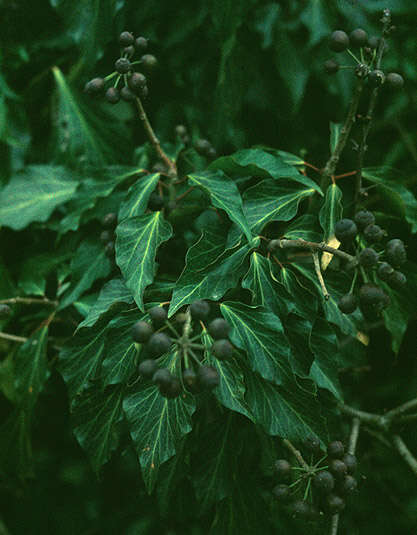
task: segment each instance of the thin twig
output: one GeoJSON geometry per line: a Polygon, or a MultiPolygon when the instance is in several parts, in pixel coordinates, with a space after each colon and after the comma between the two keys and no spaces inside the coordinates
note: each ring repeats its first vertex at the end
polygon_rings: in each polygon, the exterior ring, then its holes
{"type": "Polygon", "coordinates": [[[175,163],[171,160],[162,148],[158,139],[150,123],[144,108],[140,99],[137,97],[135,99],[139,114],[139,117],[143,124],[147,135],[151,143],[155,149],[160,159],[165,163],[169,170],[169,174],[172,178],[177,177],[177,171],[175,163]]]}
{"type": "Polygon", "coordinates": [[[298,462],[304,469],[308,471],[310,470],[310,466],[308,464],[303,458],[300,451],[296,449],[294,445],[287,439],[283,439],[282,442],[287,449],[294,455],[298,462]]]}
{"type": "Polygon", "coordinates": [[[323,242],[323,243],[312,242],[301,239],[292,240],[286,239],[278,239],[280,248],[296,248],[309,249],[313,251],[323,251],[328,252],[350,262],[356,261],[355,257],[343,251],[334,248],[327,245],[323,242]]]}
{"type": "Polygon", "coordinates": [[[339,518],[339,514],[336,514],[332,516],[331,521],[330,535],[337,535],[338,530],[339,518]]]}
{"type": "Polygon", "coordinates": [[[0,304],[36,304],[52,306],[57,306],[59,302],[55,301],[52,301],[46,298],[32,298],[18,297],[14,297],[12,298],[11,298],[0,300],[0,304]]]}
{"type": "Polygon", "coordinates": [[[403,459],[408,465],[415,475],[417,475],[417,460],[410,451],[400,436],[396,434],[392,436],[392,442],[394,446],[397,450],[400,455],[403,459]]]}
{"type": "Polygon", "coordinates": [[[27,338],[2,332],[0,332],[0,338],[7,340],[23,343],[27,341],[28,340],[27,338]]]}
{"type": "Polygon", "coordinates": [[[415,398],[389,411],[385,414],[385,417],[390,419],[394,419],[398,417],[403,415],[403,413],[408,411],[411,410],[417,409],[417,398],[415,398]]]}
{"type": "Polygon", "coordinates": [[[312,253],[314,265],[317,277],[319,281],[323,295],[324,299],[327,301],[329,298],[329,294],[325,285],[325,283],[321,272],[320,265],[317,250],[312,253]]]}
{"type": "Polygon", "coordinates": [[[388,430],[390,421],[385,418],[386,417],[380,415],[359,410],[341,403],[337,405],[341,411],[350,416],[356,417],[362,421],[385,430],[388,430]]]}

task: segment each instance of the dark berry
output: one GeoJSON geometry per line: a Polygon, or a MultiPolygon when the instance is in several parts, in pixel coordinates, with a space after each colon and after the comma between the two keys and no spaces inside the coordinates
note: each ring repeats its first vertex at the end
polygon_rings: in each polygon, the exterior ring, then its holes
{"type": "Polygon", "coordinates": [[[386,257],[389,263],[395,268],[401,266],[407,260],[407,256],[405,247],[403,242],[399,239],[393,239],[388,241],[386,245],[385,252],[386,257]]]}
{"type": "Polygon", "coordinates": [[[376,243],[380,241],[383,237],[384,233],[383,229],[377,225],[373,224],[369,224],[371,225],[366,226],[363,231],[364,238],[370,243],[376,243]]]}
{"type": "Polygon", "coordinates": [[[337,239],[341,242],[348,242],[354,239],[357,234],[358,230],[356,225],[354,221],[350,219],[345,218],[338,221],[335,225],[335,235],[337,239]]]}
{"type": "Polygon", "coordinates": [[[142,51],[141,52],[147,49],[148,44],[148,40],[144,37],[141,36],[135,39],[134,45],[138,51],[142,51]]]}
{"type": "Polygon", "coordinates": [[[280,240],[278,239],[272,239],[268,244],[268,250],[273,253],[277,252],[280,248],[280,240]]]}
{"type": "Polygon", "coordinates": [[[330,59],[324,62],[324,69],[327,74],[334,74],[338,72],[340,66],[339,63],[334,60],[330,59]]]}
{"type": "Polygon", "coordinates": [[[378,47],[379,43],[379,37],[375,36],[372,36],[368,38],[368,47],[372,49],[376,49],[378,47]]]}
{"type": "Polygon", "coordinates": [[[354,220],[357,226],[360,230],[362,230],[369,225],[370,225],[374,224],[375,220],[375,218],[372,212],[366,210],[362,210],[358,212],[354,215],[354,220]]]}
{"type": "Polygon", "coordinates": [[[147,85],[145,85],[140,88],[139,94],[141,98],[146,98],[148,96],[149,92],[147,85]]]}
{"type": "Polygon", "coordinates": [[[323,494],[331,493],[335,485],[335,480],[332,474],[328,470],[323,470],[314,475],[312,481],[313,486],[317,489],[317,491],[323,494]]]}
{"type": "Polygon", "coordinates": [[[390,87],[394,89],[400,89],[402,88],[404,84],[404,80],[402,76],[400,74],[396,73],[388,73],[385,80],[386,84],[390,87]]]}
{"type": "Polygon", "coordinates": [[[120,95],[123,100],[127,102],[131,102],[135,100],[136,96],[129,88],[128,86],[123,86],[120,92],[120,95]]]}
{"type": "Polygon", "coordinates": [[[380,70],[372,70],[368,75],[368,80],[370,85],[375,88],[380,86],[384,83],[385,79],[385,74],[380,70]]]}
{"type": "Polygon", "coordinates": [[[337,52],[341,52],[345,50],[349,47],[349,37],[346,32],[340,30],[336,30],[331,34],[329,46],[332,51],[337,52]]]}
{"type": "Polygon", "coordinates": [[[388,280],[389,276],[390,277],[394,271],[394,269],[389,263],[385,262],[381,262],[378,266],[377,270],[377,274],[380,279],[384,281],[388,280]]]}
{"type": "Polygon", "coordinates": [[[172,342],[169,336],[164,333],[153,333],[149,339],[147,345],[150,353],[156,357],[157,357],[165,353],[170,349],[172,342]]]}
{"type": "Polygon", "coordinates": [[[207,158],[211,159],[215,159],[217,157],[217,153],[216,149],[212,146],[208,149],[206,156],[207,154],[207,158]]]}
{"type": "Polygon", "coordinates": [[[84,90],[87,94],[93,95],[96,95],[101,94],[104,89],[105,83],[103,78],[95,78],[86,83],[84,90]]]}
{"type": "Polygon", "coordinates": [[[117,222],[117,214],[113,212],[109,212],[111,213],[107,213],[102,220],[102,225],[107,228],[115,227],[117,222]]]}
{"type": "Polygon", "coordinates": [[[114,66],[115,66],[115,70],[120,74],[126,74],[130,71],[131,67],[131,62],[126,58],[121,57],[117,59],[114,66]]]}
{"type": "Polygon", "coordinates": [[[359,291],[359,299],[361,304],[368,305],[377,305],[383,300],[383,296],[384,292],[381,288],[371,283],[367,283],[362,285],[359,291]]]}
{"type": "Polygon", "coordinates": [[[164,325],[166,320],[167,320],[167,312],[164,308],[160,306],[156,306],[149,310],[148,312],[151,319],[152,323],[155,328],[158,328],[164,325]]]}
{"type": "Polygon", "coordinates": [[[222,318],[216,318],[212,320],[208,326],[208,331],[211,336],[216,340],[227,338],[229,333],[230,327],[226,320],[222,318]]]}
{"type": "Polygon", "coordinates": [[[114,104],[118,103],[120,100],[120,93],[118,89],[114,87],[111,87],[106,90],[105,94],[105,98],[109,103],[114,104]]]}
{"type": "Polygon", "coordinates": [[[158,366],[155,360],[151,359],[146,359],[139,364],[138,369],[139,372],[143,377],[148,378],[152,378],[158,368],[158,366]]]}
{"type": "Polygon", "coordinates": [[[142,73],[138,72],[133,72],[129,78],[128,79],[128,85],[131,90],[135,93],[140,93],[141,89],[146,85],[146,78],[142,73]]]}
{"type": "Polygon", "coordinates": [[[357,483],[356,479],[352,476],[351,475],[347,475],[342,479],[344,480],[339,481],[337,487],[337,492],[338,492],[343,495],[349,494],[353,492],[357,489],[357,483]]]}
{"type": "Polygon", "coordinates": [[[125,54],[130,58],[134,55],[135,51],[135,49],[133,45],[132,45],[125,47],[123,50],[123,54],[125,54]]]}
{"type": "Polygon", "coordinates": [[[231,358],[233,354],[233,347],[231,343],[226,339],[218,339],[212,344],[211,350],[215,357],[220,360],[231,358]]]}
{"type": "Polygon", "coordinates": [[[357,465],[357,459],[355,455],[348,453],[344,455],[342,459],[345,464],[346,465],[348,474],[352,474],[356,471],[357,465]]]}
{"type": "Polygon", "coordinates": [[[183,371],[182,376],[183,381],[186,386],[187,387],[192,391],[194,391],[197,384],[197,375],[193,369],[192,368],[188,368],[183,371]]]}
{"type": "Polygon", "coordinates": [[[148,341],[154,331],[151,325],[144,321],[138,321],[133,325],[131,333],[132,337],[134,341],[140,343],[144,343],[148,341]]]}
{"type": "Polygon", "coordinates": [[[122,47],[126,47],[133,44],[134,42],[134,38],[133,34],[127,31],[125,31],[121,33],[119,37],[119,42],[122,47]]]}
{"type": "Polygon", "coordinates": [[[302,500],[295,500],[291,505],[290,507],[290,511],[293,516],[298,517],[305,518],[309,517],[310,513],[310,508],[308,503],[302,500]]]}
{"type": "Polygon", "coordinates": [[[338,303],[338,307],[341,312],[345,314],[349,314],[354,312],[356,310],[358,302],[357,301],[357,297],[353,294],[349,293],[344,295],[339,299],[338,303]]]}
{"type": "Polygon", "coordinates": [[[396,270],[390,276],[387,281],[389,286],[395,289],[400,289],[406,284],[407,280],[405,275],[401,272],[396,270]]]}
{"type": "Polygon", "coordinates": [[[144,69],[148,71],[152,71],[157,67],[158,63],[158,62],[155,56],[148,54],[146,54],[141,57],[142,64],[144,69]]]}
{"type": "Polygon", "coordinates": [[[180,124],[175,127],[175,131],[176,135],[177,135],[182,138],[183,137],[187,135],[187,128],[183,125],[180,124]]]}
{"type": "Polygon", "coordinates": [[[334,494],[330,494],[326,497],[325,502],[325,507],[328,512],[332,514],[336,514],[342,512],[345,507],[345,501],[339,496],[334,494]]]}
{"type": "Polygon", "coordinates": [[[200,155],[207,156],[209,151],[211,147],[211,143],[206,139],[198,139],[195,143],[195,149],[200,155]]]}
{"type": "Polygon", "coordinates": [[[107,230],[104,230],[100,235],[100,241],[104,242],[102,243],[106,243],[108,242],[112,239],[113,235],[113,233],[107,230]]]}
{"type": "Polygon", "coordinates": [[[349,39],[350,37],[350,42],[353,46],[357,47],[361,47],[365,46],[368,42],[368,37],[367,32],[360,28],[353,30],[350,34],[349,39]]]}
{"type": "Polygon", "coordinates": [[[303,440],[302,444],[303,448],[312,453],[319,453],[321,448],[320,442],[318,438],[311,436],[310,436],[303,440]]]}
{"type": "Polygon", "coordinates": [[[170,384],[172,380],[173,376],[169,370],[165,368],[161,368],[154,373],[152,377],[152,382],[160,386],[168,387],[170,384]]]}
{"type": "Polygon", "coordinates": [[[212,389],[219,385],[220,381],[219,375],[217,371],[214,367],[203,365],[199,367],[197,375],[198,375],[198,379],[200,384],[203,388],[212,389]]]}
{"type": "Polygon", "coordinates": [[[167,398],[169,399],[173,399],[177,397],[181,394],[181,386],[180,382],[177,377],[172,377],[170,383],[166,385],[164,384],[160,384],[159,386],[159,390],[162,396],[167,398]]]}
{"type": "Polygon", "coordinates": [[[288,503],[291,498],[291,490],[289,486],[284,484],[279,484],[273,488],[272,492],[275,498],[281,503],[288,503]]]}
{"type": "Polygon", "coordinates": [[[347,467],[343,461],[339,459],[331,459],[329,463],[329,469],[330,471],[336,479],[340,479],[347,475],[347,467]]]}
{"type": "Polygon", "coordinates": [[[279,459],[275,461],[274,465],[274,469],[277,476],[278,481],[284,482],[289,480],[291,476],[291,464],[285,459],[279,459]]]}
{"type": "Polygon", "coordinates": [[[193,319],[194,320],[198,321],[199,320],[206,320],[209,315],[210,311],[210,306],[206,301],[202,300],[200,300],[193,302],[190,306],[190,313],[193,319]]]}
{"type": "Polygon", "coordinates": [[[369,268],[374,266],[377,264],[379,256],[377,252],[374,249],[370,248],[365,248],[359,253],[358,258],[358,260],[360,265],[366,268],[369,268]]]}
{"type": "Polygon", "coordinates": [[[329,442],[327,449],[327,453],[329,457],[337,459],[341,459],[343,457],[344,453],[344,446],[342,442],[340,441],[334,441],[330,443],[329,442]]]}
{"type": "Polygon", "coordinates": [[[153,192],[150,196],[148,203],[148,206],[150,210],[154,211],[158,211],[162,209],[164,205],[164,200],[162,196],[155,192],[153,192]]]}
{"type": "Polygon", "coordinates": [[[105,252],[106,256],[111,257],[114,255],[115,251],[115,242],[113,241],[109,241],[105,246],[105,252]]]}
{"type": "Polygon", "coordinates": [[[6,304],[0,304],[0,318],[4,318],[10,315],[11,313],[11,307],[6,304]]]}

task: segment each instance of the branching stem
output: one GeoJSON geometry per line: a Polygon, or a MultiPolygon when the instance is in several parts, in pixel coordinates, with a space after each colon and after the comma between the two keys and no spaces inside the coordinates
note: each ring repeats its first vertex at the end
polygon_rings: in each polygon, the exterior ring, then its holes
{"type": "Polygon", "coordinates": [[[18,297],[14,297],[12,298],[11,298],[0,300],[0,304],[33,304],[53,306],[57,306],[59,302],[55,301],[52,301],[46,298],[32,298],[18,297]]]}
{"type": "Polygon", "coordinates": [[[328,252],[343,259],[347,261],[352,262],[356,261],[355,257],[343,251],[334,248],[329,246],[324,243],[311,242],[300,239],[293,240],[285,239],[278,239],[280,248],[296,248],[309,249],[312,251],[323,251],[328,252]]]}
{"type": "Polygon", "coordinates": [[[297,460],[300,465],[306,470],[309,471],[310,467],[307,463],[302,456],[300,451],[296,449],[294,445],[287,439],[283,439],[282,443],[294,456],[297,460]]]}
{"type": "Polygon", "coordinates": [[[7,340],[23,343],[27,341],[27,338],[14,335],[2,332],[0,332],[0,338],[7,340]]]}

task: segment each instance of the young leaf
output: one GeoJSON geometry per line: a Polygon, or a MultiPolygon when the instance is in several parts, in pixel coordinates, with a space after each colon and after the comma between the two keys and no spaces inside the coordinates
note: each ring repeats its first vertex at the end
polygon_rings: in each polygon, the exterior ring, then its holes
{"type": "Polygon", "coordinates": [[[128,190],[125,201],[122,204],[119,211],[118,218],[119,222],[131,217],[138,216],[144,214],[147,208],[148,201],[151,194],[160,179],[160,173],[154,173],[152,174],[147,174],[136,181],[128,190]]]}
{"type": "Polygon", "coordinates": [[[325,199],[319,214],[319,218],[320,224],[324,232],[324,241],[327,243],[334,238],[334,231],[335,223],[342,218],[343,207],[341,202],[342,198],[342,192],[336,184],[330,184],[326,191],[325,199]]]}

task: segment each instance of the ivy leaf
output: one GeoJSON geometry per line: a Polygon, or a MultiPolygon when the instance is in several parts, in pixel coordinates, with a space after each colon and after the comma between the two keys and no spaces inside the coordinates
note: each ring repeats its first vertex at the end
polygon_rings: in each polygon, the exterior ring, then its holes
{"type": "Polygon", "coordinates": [[[292,370],[300,377],[307,377],[309,373],[314,357],[309,347],[308,342],[312,328],[312,324],[311,320],[305,319],[291,313],[285,320],[284,325],[284,331],[289,341],[291,349],[291,354],[290,361],[292,370]]]}
{"type": "Polygon", "coordinates": [[[96,385],[89,388],[76,398],[72,407],[72,423],[75,436],[82,447],[87,453],[89,457],[94,471],[98,473],[102,465],[106,463],[110,458],[112,453],[118,446],[120,434],[120,427],[123,416],[122,406],[122,402],[124,390],[122,386],[104,389],[96,385]]]}
{"type": "Polygon", "coordinates": [[[27,410],[33,408],[41,391],[46,381],[50,374],[48,367],[46,352],[47,348],[48,331],[48,327],[44,326],[36,331],[29,339],[20,346],[14,358],[15,379],[15,386],[19,401],[19,405],[24,406],[27,410]]]}
{"type": "Polygon", "coordinates": [[[285,381],[290,373],[289,359],[290,347],[279,318],[262,307],[255,307],[233,302],[223,302],[220,306],[221,312],[232,328],[230,338],[236,346],[246,351],[249,366],[256,371],[265,379],[281,384],[285,381]]]}
{"type": "Polygon", "coordinates": [[[300,18],[310,32],[310,38],[309,42],[310,46],[317,44],[321,39],[331,33],[331,19],[328,12],[328,8],[326,4],[323,0],[314,0],[308,3],[302,12],[300,18]]]}
{"type": "Polygon", "coordinates": [[[309,344],[315,358],[310,370],[310,377],[316,382],[319,387],[329,390],[339,401],[343,401],[343,396],[338,376],[338,369],[337,360],[338,350],[337,337],[332,326],[327,321],[322,318],[317,318],[312,329],[309,340],[309,344]]]}
{"type": "Polygon", "coordinates": [[[261,178],[276,178],[284,176],[291,176],[298,173],[295,167],[286,162],[280,155],[273,155],[259,148],[253,148],[240,150],[229,156],[224,156],[217,159],[209,165],[209,169],[216,170],[221,170],[229,176],[244,176],[242,175],[255,176],[261,178]]]}
{"type": "Polygon", "coordinates": [[[117,237],[116,242],[116,260],[121,270],[127,286],[131,291],[140,310],[144,311],[143,296],[145,288],[153,282],[155,271],[155,258],[157,250],[160,244],[168,240],[172,235],[173,231],[171,226],[162,216],[161,212],[157,211],[149,214],[137,216],[124,220],[117,226],[116,233],[117,237]]]}
{"type": "Polygon", "coordinates": [[[270,310],[278,317],[285,317],[294,307],[291,296],[280,282],[273,277],[272,273],[270,260],[261,255],[255,251],[251,255],[251,262],[250,267],[242,282],[242,287],[247,289],[251,292],[252,296],[251,304],[262,306],[270,310]]]}
{"type": "Polygon", "coordinates": [[[16,230],[21,230],[34,221],[41,222],[47,221],[56,207],[72,198],[77,187],[78,182],[71,180],[73,173],[63,167],[46,165],[28,165],[23,170],[12,176],[11,180],[0,192],[0,224],[16,230]]]}
{"type": "Polygon", "coordinates": [[[192,430],[191,417],[195,410],[195,400],[193,396],[183,396],[173,399],[162,397],[157,387],[141,384],[135,392],[125,397],[123,404],[123,408],[125,412],[134,446],[139,458],[145,485],[150,494],[153,489],[157,479],[160,465],[175,455],[177,446],[183,436],[192,430]]]}
{"type": "Polygon", "coordinates": [[[227,256],[223,256],[219,258],[205,269],[197,272],[189,270],[188,265],[186,265],[177,282],[172,297],[168,314],[171,317],[179,308],[196,300],[201,299],[219,300],[229,288],[234,288],[245,271],[244,262],[252,247],[248,244],[237,248],[237,250],[227,256]]]}
{"type": "Polygon", "coordinates": [[[264,180],[252,187],[245,190],[243,197],[244,201],[244,210],[251,228],[254,233],[259,233],[268,222],[275,221],[287,221],[291,219],[296,215],[300,201],[314,194],[317,190],[316,188],[307,186],[294,179],[293,181],[285,180],[273,181],[275,180],[264,180]]]}
{"type": "Polygon", "coordinates": [[[317,217],[309,214],[306,214],[296,218],[287,227],[284,234],[286,239],[303,239],[307,241],[319,242],[322,238],[322,234],[315,230],[316,226],[317,217]]]}
{"type": "Polygon", "coordinates": [[[250,244],[252,237],[248,222],[243,211],[242,200],[238,189],[235,183],[220,170],[215,172],[209,172],[198,174],[191,174],[188,176],[190,184],[200,187],[210,195],[213,204],[226,212],[232,221],[236,223],[245,235],[250,244]]]}
{"type": "Polygon", "coordinates": [[[122,204],[119,211],[118,217],[119,223],[125,219],[144,214],[147,208],[148,201],[151,194],[160,180],[160,173],[155,173],[151,174],[148,174],[142,177],[133,184],[128,190],[125,201],[122,204]]]}
{"type": "Polygon", "coordinates": [[[247,388],[246,399],[257,423],[261,425],[269,435],[275,435],[299,442],[310,436],[316,436],[325,442],[326,436],[326,429],[324,417],[320,416],[321,410],[317,397],[311,390],[311,381],[307,380],[297,383],[288,379],[283,387],[263,380],[257,374],[249,373],[244,375],[247,388]],[[303,388],[298,385],[302,384],[303,388]]]}
{"type": "Polygon", "coordinates": [[[26,408],[16,407],[2,424],[0,428],[0,471],[4,480],[6,474],[10,474],[14,478],[17,474],[22,478],[34,477],[33,460],[31,437],[31,418],[26,408]]]}
{"type": "Polygon", "coordinates": [[[324,232],[324,241],[327,243],[334,238],[334,231],[335,223],[342,218],[343,208],[341,201],[342,199],[342,192],[336,184],[332,184],[327,188],[324,202],[319,213],[319,218],[320,224],[324,232]]]}
{"type": "Polygon", "coordinates": [[[144,314],[140,315],[135,314],[133,319],[126,325],[120,328],[109,328],[107,334],[105,346],[105,350],[103,364],[103,376],[102,374],[103,384],[106,386],[111,384],[126,383],[134,371],[138,353],[136,345],[131,336],[131,329],[134,322],[144,318],[144,314]]]}
{"type": "Polygon", "coordinates": [[[310,291],[295,274],[291,269],[285,268],[284,267],[279,270],[278,279],[283,285],[287,292],[292,298],[294,312],[301,317],[308,319],[314,318],[317,312],[317,297],[313,294],[310,291]]]}
{"type": "Polygon", "coordinates": [[[91,327],[98,321],[103,314],[116,305],[122,303],[132,304],[134,301],[131,291],[126,286],[122,279],[113,279],[105,284],[102,289],[95,304],[90,308],[87,315],[83,321],[78,325],[77,330],[83,327],[91,327]]]}
{"type": "Polygon", "coordinates": [[[197,242],[191,246],[187,252],[186,259],[186,264],[187,270],[195,272],[202,271],[215,262],[225,253],[227,236],[219,229],[204,229],[204,230],[197,242]]]}
{"type": "Polygon", "coordinates": [[[72,277],[70,289],[62,296],[58,310],[61,310],[76,301],[85,291],[89,289],[96,280],[107,276],[110,272],[111,266],[109,258],[106,256],[104,248],[100,244],[92,242],[84,241],[80,246],[71,264],[72,277]]]}

